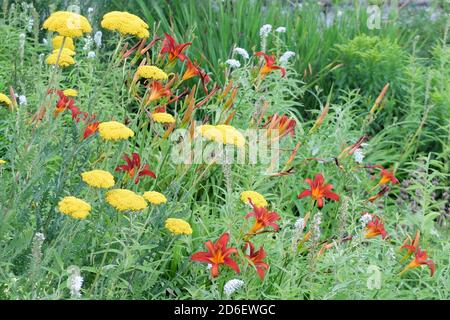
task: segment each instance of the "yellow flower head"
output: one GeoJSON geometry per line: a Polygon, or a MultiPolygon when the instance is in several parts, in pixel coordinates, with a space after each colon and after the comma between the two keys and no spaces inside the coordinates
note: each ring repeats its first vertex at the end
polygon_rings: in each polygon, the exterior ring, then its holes
{"type": "Polygon", "coordinates": [[[159,68],[155,66],[140,66],[139,68],[138,66],[137,74],[139,78],[153,79],[156,80],[165,80],[169,77],[168,76],[164,71],[159,68]]]}
{"type": "Polygon", "coordinates": [[[63,91],[64,95],[68,97],[76,97],[78,95],[78,91],[74,89],[67,89],[63,91]]]}
{"type": "Polygon", "coordinates": [[[151,118],[152,116],[153,121],[160,123],[175,123],[175,119],[171,114],[163,112],[159,112],[155,113],[152,113],[151,118]]]}
{"type": "Polygon", "coordinates": [[[6,161],[2,159],[0,159],[0,165],[2,165],[6,164],[6,161]]]}
{"type": "Polygon", "coordinates": [[[65,54],[62,53],[59,58],[59,61],[58,59],[59,53],[57,52],[55,53],[53,53],[46,58],[46,63],[50,65],[56,65],[57,61],[60,67],[67,67],[71,65],[75,64],[75,60],[69,55],[65,54]]]}
{"type": "Polygon", "coordinates": [[[137,194],[132,191],[124,189],[114,189],[106,193],[106,200],[109,204],[115,208],[120,211],[139,211],[147,208],[147,204],[144,198],[137,194]]]}
{"type": "Polygon", "coordinates": [[[167,202],[167,198],[162,194],[158,192],[154,191],[148,191],[143,194],[143,197],[149,202],[156,205],[162,204],[167,202]]]}
{"type": "Polygon", "coordinates": [[[82,200],[72,196],[68,196],[68,197],[63,198],[58,204],[59,211],[63,213],[71,216],[78,219],[85,219],[91,210],[91,205],[86,202],[82,200]]]}
{"type": "Polygon", "coordinates": [[[249,199],[250,198],[254,205],[258,206],[259,207],[266,207],[268,204],[266,200],[263,195],[255,191],[252,191],[248,190],[241,193],[241,201],[245,203],[250,204],[249,199]]]}
{"type": "MultiPolygon", "coordinates": [[[[62,36],[56,36],[52,39],[53,49],[55,50],[61,48],[64,37],[62,36]]],[[[64,42],[64,48],[66,48],[72,51],[75,51],[75,48],[74,43],[72,38],[68,37],[67,36],[64,42]]]]}
{"type": "Polygon", "coordinates": [[[98,129],[101,137],[106,140],[116,140],[127,139],[134,136],[134,132],[123,124],[119,122],[114,121],[110,121],[108,122],[103,122],[99,124],[98,129]]]}
{"type": "Polygon", "coordinates": [[[197,127],[197,131],[200,135],[209,140],[216,141],[225,144],[231,144],[235,145],[242,148],[245,144],[245,138],[237,129],[232,126],[228,125],[219,125],[215,126],[211,125],[202,125],[197,127]]]}
{"type": "MultiPolygon", "coordinates": [[[[67,48],[63,48],[61,52],[61,55],[67,55],[73,57],[75,54],[75,52],[67,48]]],[[[52,51],[52,54],[58,55],[61,49],[61,48],[57,49],[56,49],[52,51]]]]}
{"type": "Polygon", "coordinates": [[[78,14],[73,12],[63,11],[59,11],[51,14],[45,21],[43,25],[43,28],[53,32],[57,32],[59,35],[72,38],[77,37],[81,37],[84,33],[88,33],[92,32],[92,28],[88,20],[84,17],[78,14]]]}
{"type": "Polygon", "coordinates": [[[104,188],[106,189],[112,187],[115,183],[114,178],[112,174],[106,171],[100,170],[94,170],[82,173],[81,172],[82,180],[87,184],[92,187],[100,188],[104,188]]]}
{"type": "Polygon", "coordinates": [[[13,105],[12,104],[12,102],[9,97],[4,94],[0,93],[0,103],[4,103],[9,106],[13,105]]]}
{"type": "Polygon", "coordinates": [[[113,11],[105,14],[101,22],[101,26],[106,29],[110,30],[117,31],[122,35],[133,35],[140,38],[149,38],[149,33],[148,29],[149,27],[142,19],[135,15],[131,14],[127,12],[113,11]]]}
{"type": "Polygon", "coordinates": [[[180,219],[172,218],[168,218],[165,223],[165,227],[171,232],[176,235],[184,234],[188,235],[192,234],[192,229],[189,223],[184,220],[180,219]]]}

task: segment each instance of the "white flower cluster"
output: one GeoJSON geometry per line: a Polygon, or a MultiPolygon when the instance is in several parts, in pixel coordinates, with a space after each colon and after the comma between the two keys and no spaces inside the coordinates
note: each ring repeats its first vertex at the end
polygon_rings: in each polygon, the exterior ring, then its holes
{"type": "Polygon", "coordinates": [[[363,148],[367,146],[369,144],[363,143],[360,148],[356,149],[353,154],[355,162],[359,163],[360,164],[362,163],[365,155],[364,156],[364,152],[363,148]]]}
{"type": "Polygon", "coordinates": [[[224,286],[224,292],[228,297],[232,295],[235,291],[242,287],[245,283],[244,281],[237,279],[233,279],[226,282],[226,284],[224,286]]]}
{"type": "Polygon", "coordinates": [[[362,217],[361,215],[360,221],[363,227],[365,227],[371,220],[372,222],[373,216],[371,214],[367,213],[365,213],[362,217]]]}
{"type": "Polygon", "coordinates": [[[313,236],[312,234],[314,241],[320,240],[319,239],[321,235],[321,231],[320,226],[322,221],[321,220],[322,213],[319,210],[314,217],[312,222],[313,232],[313,236]]]}
{"type": "Polygon", "coordinates": [[[286,32],[286,28],[281,26],[279,27],[275,30],[277,33],[285,33],[286,32]]]}
{"type": "Polygon", "coordinates": [[[224,62],[232,68],[239,68],[241,65],[239,61],[235,59],[229,59],[224,62]]]}
{"type": "Polygon", "coordinates": [[[288,51],[284,53],[280,58],[280,60],[279,58],[280,63],[285,63],[291,58],[295,56],[295,53],[292,51],[288,51]]]}
{"type": "Polygon", "coordinates": [[[233,52],[239,55],[243,58],[245,59],[249,59],[249,55],[247,51],[245,49],[237,47],[237,48],[234,49],[233,52]]]}
{"type": "Polygon", "coordinates": [[[260,37],[264,38],[268,36],[268,35],[272,30],[272,25],[268,24],[263,25],[260,29],[260,37]]]}
{"type": "Polygon", "coordinates": [[[67,286],[70,291],[71,297],[73,299],[77,299],[81,298],[81,290],[83,282],[83,278],[80,274],[80,269],[76,266],[70,266],[67,270],[69,274],[69,276],[67,280],[67,286]]]}
{"type": "Polygon", "coordinates": [[[97,31],[94,36],[94,41],[98,49],[99,48],[100,48],[102,44],[102,33],[101,31],[97,31]]]}
{"type": "Polygon", "coordinates": [[[303,230],[305,227],[305,222],[304,218],[301,218],[297,219],[294,225],[295,229],[299,232],[303,231],[303,230]]]}

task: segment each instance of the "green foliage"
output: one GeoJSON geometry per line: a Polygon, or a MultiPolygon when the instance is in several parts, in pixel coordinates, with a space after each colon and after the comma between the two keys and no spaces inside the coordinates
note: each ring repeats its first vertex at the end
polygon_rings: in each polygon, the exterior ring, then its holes
{"type": "Polygon", "coordinates": [[[339,62],[343,63],[343,67],[337,70],[336,81],[339,86],[348,86],[352,88],[359,88],[369,95],[376,96],[386,83],[392,83],[392,88],[395,92],[400,87],[404,76],[403,73],[406,57],[405,53],[398,44],[386,38],[382,38],[375,36],[360,35],[345,43],[336,45],[337,51],[337,58],[339,62]]]}

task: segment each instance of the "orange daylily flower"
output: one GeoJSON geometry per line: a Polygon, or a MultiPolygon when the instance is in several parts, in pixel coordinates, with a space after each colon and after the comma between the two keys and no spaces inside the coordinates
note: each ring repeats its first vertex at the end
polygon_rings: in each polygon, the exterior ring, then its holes
{"type": "Polygon", "coordinates": [[[142,168],[141,165],[141,160],[139,154],[135,153],[132,153],[131,159],[128,155],[124,154],[123,158],[127,163],[126,165],[122,165],[117,167],[115,170],[116,172],[121,171],[126,171],[129,175],[130,178],[132,178],[136,175],[136,171],[137,171],[137,175],[135,179],[135,184],[138,184],[142,176],[149,176],[155,179],[156,179],[156,176],[154,172],[150,170],[149,164],[145,164],[142,168]]]}
{"type": "Polygon", "coordinates": [[[318,207],[322,209],[324,202],[323,198],[327,198],[334,201],[339,201],[340,197],[335,193],[330,191],[333,189],[333,185],[325,183],[323,175],[319,173],[315,176],[314,181],[308,178],[304,180],[310,185],[310,189],[305,190],[298,195],[298,200],[308,196],[311,196],[313,200],[317,201],[318,207]]]}
{"type": "Polygon", "coordinates": [[[86,127],[83,135],[84,139],[86,139],[90,136],[94,134],[98,129],[100,122],[97,121],[89,123],[86,127]]]}
{"type": "Polygon", "coordinates": [[[187,59],[187,68],[184,74],[183,73],[182,81],[183,81],[187,80],[196,76],[199,76],[201,80],[205,92],[208,92],[208,88],[207,90],[206,85],[210,80],[210,78],[206,72],[202,69],[201,69],[197,63],[193,63],[190,59],[187,59]]]}
{"type": "Polygon", "coordinates": [[[261,280],[264,280],[265,274],[265,272],[269,269],[269,265],[263,261],[266,256],[263,246],[261,246],[259,250],[255,251],[255,247],[254,247],[253,243],[247,241],[244,247],[244,252],[247,252],[249,248],[249,254],[244,256],[247,258],[251,265],[255,267],[258,274],[261,280]]]}
{"type": "Polygon", "coordinates": [[[365,236],[367,239],[375,237],[381,235],[383,240],[384,239],[386,238],[388,234],[385,230],[384,225],[380,219],[378,217],[374,216],[371,221],[367,223],[366,228],[365,228],[367,232],[365,236]]]}
{"type": "Polygon", "coordinates": [[[381,176],[381,178],[379,182],[378,181],[378,185],[384,185],[390,182],[393,184],[395,184],[399,182],[397,178],[394,176],[394,172],[390,171],[386,169],[382,169],[380,174],[381,176]]]}
{"type": "Polygon", "coordinates": [[[286,74],[286,70],[282,67],[275,65],[275,56],[271,55],[268,55],[261,51],[256,53],[255,52],[255,56],[264,56],[265,62],[265,64],[261,67],[260,72],[261,77],[263,78],[269,73],[275,70],[280,70],[283,78],[286,74]]]}
{"type": "Polygon", "coordinates": [[[405,254],[401,260],[402,261],[406,259],[414,253],[418,248],[419,243],[420,239],[420,230],[417,230],[417,231],[415,236],[413,240],[409,235],[407,235],[407,239],[404,242],[400,249],[400,250],[405,249],[407,249],[407,253],[405,254]]]}
{"type": "Polygon", "coordinates": [[[295,132],[296,120],[292,119],[285,115],[280,116],[276,114],[272,116],[268,116],[267,123],[263,126],[268,129],[268,134],[270,137],[272,130],[278,130],[278,137],[279,139],[283,137],[288,134],[292,135],[291,136],[291,137],[295,137],[295,132]]]}
{"type": "Polygon", "coordinates": [[[173,38],[173,37],[166,33],[165,32],[165,37],[163,41],[161,51],[160,50],[160,55],[167,53],[169,56],[169,62],[173,62],[172,61],[178,58],[182,62],[186,60],[187,58],[185,54],[183,52],[186,48],[192,44],[192,42],[188,42],[183,44],[178,44],[173,38]]]}
{"type": "Polygon", "coordinates": [[[427,252],[424,250],[419,249],[421,248],[417,248],[414,259],[411,261],[399,275],[401,275],[405,272],[411,269],[419,267],[422,265],[427,265],[430,269],[430,275],[433,276],[435,272],[435,265],[433,261],[431,259],[427,260],[428,258],[427,252]]]}
{"type": "Polygon", "coordinates": [[[171,92],[169,87],[168,86],[164,86],[158,81],[154,81],[149,85],[150,90],[150,94],[147,100],[149,102],[157,100],[163,97],[169,97],[171,96],[171,92]]]}
{"type": "Polygon", "coordinates": [[[204,244],[208,251],[206,252],[199,252],[195,253],[191,256],[191,260],[199,262],[207,263],[212,265],[211,269],[211,273],[212,277],[217,277],[219,273],[219,265],[227,265],[231,268],[238,273],[240,273],[239,267],[237,264],[230,256],[237,253],[237,248],[227,248],[229,237],[229,233],[225,233],[213,244],[210,240],[204,244]]]}
{"type": "Polygon", "coordinates": [[[247,219],[251,217],[255,217],[255,221],[248,235],[254,235],[258,231],[266,227],[272,227],[276,232],[279,230],[279,226],[274,222],[280,219],[280,216],[275,212],[269,212],[265,207],[259,207],[254,204],[249,197],[249,203],[253,206],[253,211],[247,214],[245,217],[247,219]]]}

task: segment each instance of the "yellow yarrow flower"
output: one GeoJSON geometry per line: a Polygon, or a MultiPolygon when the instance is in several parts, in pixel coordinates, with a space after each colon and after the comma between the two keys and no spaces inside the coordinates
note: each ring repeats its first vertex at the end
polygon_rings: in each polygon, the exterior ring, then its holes
{"type": "Polygon", "coordinates": [[[164,71],[159,68],[155,66],[140,66],[139,68],[138,66],[137,74],[139,78],[153,79],[156,80],[165,80],[169,77],[168,76],[164,71]]]}
{"type": "Polygon", "coordinates": [[[148,191],[143,194],[144,199],[145,199],[149,202],[156,205],[162,204],[167,202],[167,198],[162,194],[158,192],[154,191],[148,191]]]}
{"type": "Polygon", "coordinates": [[[9,97],[4,94],[0,93],[0,103],[4,103],[9,106],[13,105],[12,104],[12,102],[9,97]]]}
{"type": "Polygon", "coordinates": [[[127,12],[113,11],[105,14],[101,22],[101,26],[106,29],[116,31],[123,35],[127,35],[127,34],[136,36],[140,38],[149,38],[148,24],[143,21],[142,19],[135,15],[131,14],[127,12]]]}
{"type": "Polygon", "coordinates": [[[0,165],[6,164],[7,162],[5,160],[1,159],[0,160],[0,165]]]}
{"type": "Polygon", "coordinates": [[[73,38],[74,37],[81,37],[84,33],[88,33],[92,32],[92,28],[88,20],[84,17],[78,14],[73,12],[63,11],[59,11],[53,13],[44,21],[43,28],[57,33],[62,36],[73,38]]]}
{"type": "Polygon", "coordinates": [[[68,97],[76,97],[78,95],[78,91],[74,89],[67,89],[63,91],[64,95],[68,97]]]}
{"type": "Polygon", "coordinates": [[[91,205],[86,202],[82,200],[72,196],[68,196],[68,197],[63,198],[58,204],[59,211],[63,213],[71,216],[78,219],[85,219],[91,210],[91,205]]]}
{"type": "Polygon", "coordinates": [[[197,131],[200,135],[209,140],[220,142],[224,144],[231,144],[235,145],[242,148],[245,144],[245,139],[241,133],[237,129],[232,126],[228,125],[219,125],[215,126],[211,125],[202,125],[197,127],[197,131]]]}
{"type": "MultiPolygon", "coordinates": [[[[62,36],[56,36],[52,39],[53,49],[55,50],[61,48],[64,37],[62,36]]],[[[64,42],[64,48],[66,48],[72,51],[75,51],[75,48],[74,43],[72,38],[68,37],[67,36],[64,42]]]]}
{"type": "Polygon", "coordinates": [[[67,48],[63,48],[62,51],[61,48],[57,49],[56,49],[52,51],[52,54],[56,54],[56,56],[58,55],[61,49],[61,54],[61,55],[65,55],[72,56],[72,58],[75,54],[75,52],[67,48]]]}
{"type": "Polygon", "coordinates": [[[112,174],[106,171],[100,170],[91,170],[93,171],[89,171],[81,173],[82,179],[87,184],[92,187],[100,188],[104,188],[106,189],[114,186],[115,183],[114,178],[112,174]]]}
{"type": "Polygon", "coordinates": [[[46,63],[50,65],[56,65],[57,61],[60,67],[67,67],[71,65],[75,64],[75,60],[69,55],[65,54],[61,54],[60,57],[58,51],[57,53],[53,53],[46,58],[46,63]],[[59,59],[58,61],[58,57],[59,55],[59,59]]]}
{"type": "Polygon", "coordinates": [[[178,235],[183,234],[188,235],[192,234],[192,229],[189,223],[184,220],[180,219],[172,218],[168,218],[165,223],[165,227],[171,232],[176,235],[178,235]]]}
{"type": "Polygon", "coordinates": [[[147,204],[144,198],[137,194],[132,191],[124,189],[114,189],[106,193],[106,200],[109,204],[115,208],[120,211],[139,211],[147,208],[147,204]]]}
{"type": "Polygon", "coordinates": [[[114,121],[110,121],[108,122],[103,122],[99,124],[98,129],[101,137],[106,140],[114,140],[127,139],[134,136],[134,132],[123,124],[119,122],[114,121]]]}
{"type": "Polygon", "coordinates": [[[163,112],[159,112],[155,113],[152,113],[151,117],[153,120],[154,121],[160,123],[175,123],[175,119],[171,114],[163,112]]]}
{"type": "Polygon", "coordinates": [[[245,203],[250,204],[249,199],[250,198],[254,205],[258,206],[259,207],[266,207],[268,204],[264,196],[259,193],[255,191],[248,190],[241,193],[241,201],[245,203]]]}

